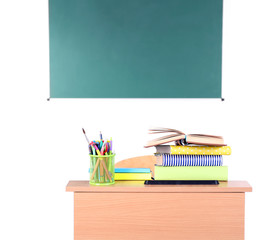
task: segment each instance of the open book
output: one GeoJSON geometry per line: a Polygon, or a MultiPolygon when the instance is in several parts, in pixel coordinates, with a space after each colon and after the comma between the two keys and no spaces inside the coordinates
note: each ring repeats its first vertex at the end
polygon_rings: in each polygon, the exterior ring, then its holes
{"type": "Polygon", "coordinates": [[[176,142],[177,145],[181,145],[194,144],[198,145],[215,146],[225,146],[223,137],[219,136],[200,134],[186,134],[178,130],[166,128],[156,128],[152,129],[149,129],[149,133],[152,134],[158,134],[156,133],[164,134],[168,134],[164,136],[150,141],[145,145],[145,148],[151,147],[171,142],[176,142]]]}

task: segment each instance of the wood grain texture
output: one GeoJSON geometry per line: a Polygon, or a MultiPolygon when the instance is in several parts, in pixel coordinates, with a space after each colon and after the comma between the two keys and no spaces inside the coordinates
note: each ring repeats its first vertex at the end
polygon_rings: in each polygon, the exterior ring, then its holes
{"type": "Polygon", "coordinates": [[[140,156],[127,159],[120,161],[115,164],[115,168],[150,168],[152,172],[152,173],[154,177],[154,165],[155,165],[157,161],[155,156],[151,155],[146,155],[144,156],[140,156]]]}
{"type": "Polygon", "coordinates": [[[150,240],[148,239],[168,240],[244,240],[244,204],[245,198],[244,193],[75,193],[75,215],[74,217],[75,221],[74,232],[75,240],[89,240],[93,239],[100,240],[150,240]]]}
{"type": "Polygon", "coordinates": [[[133,192],[140,193],[173,193],[196,192],[251,192],[252,188],[247,181],[234,181],[222,182],[218,185],[144,185],[144,181],[116,181],[115,184],[108,186],[93,186],[89,184],[89,181],[69,181],[66,188],[66,191],[71,192],[85,192],[106,193],[110,192],[115,193],[129,193],[133,192]]]}

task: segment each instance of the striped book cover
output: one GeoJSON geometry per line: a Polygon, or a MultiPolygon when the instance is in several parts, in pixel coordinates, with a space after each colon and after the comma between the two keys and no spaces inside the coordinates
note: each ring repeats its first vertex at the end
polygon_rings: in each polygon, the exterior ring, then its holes
{"type": "Polygon", "coordinates": [[[159,153],[173,154],[178,155],[176,154],[196,155],[231,155],[231,148],[228,146],[217,147],[209,146],[191,146],[185,145],[185,146],[165,145],[159,145],[157,146],[156,147],[156,152],[159,153]]]}
{"type": "Polygon", "coordinates": [[[155,154],[155,155],[157,159],[157,165],[166,166],[222,166],[223,164],[223,156],[221,155],[180,155],[160,154],[155,154]]]}

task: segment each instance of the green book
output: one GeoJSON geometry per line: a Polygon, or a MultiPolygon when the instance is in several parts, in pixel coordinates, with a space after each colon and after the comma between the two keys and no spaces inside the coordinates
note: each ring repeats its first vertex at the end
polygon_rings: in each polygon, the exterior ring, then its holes
{"type": "Polygon", "coordinates": [[[185,166],[173,167],[159,166],[155,166],[155,180],[212,180],[227,181],[228,179],[228,167],[226,166],[185,166]]]}

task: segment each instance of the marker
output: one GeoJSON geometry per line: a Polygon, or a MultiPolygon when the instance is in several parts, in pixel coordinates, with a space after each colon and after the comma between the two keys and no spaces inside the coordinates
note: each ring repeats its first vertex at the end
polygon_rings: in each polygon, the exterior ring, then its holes
{"type": "Polygon", "coordinates": [[[95,144],[94,146],[97,153],[97,155],[101,155],[99,150],[97,146],[95,144]]]}
{"type": "Polygon", "coordinates": [[[106,150],[105,155],[108,155],[109,148],[109,144],[107,140],[106,143],[106,150]]]}
{"type": "Polygon", "coordinates": [[[100,140],[100,141],[99,147],[100,151],[103,145],[103,142],[105,141],[100,140]]]}
{"type": "Polygon", "coordinates": [[[100,142],[97,141],[96,144],[97,147],[100,148],[100,142]]]}
{"type": "Polygon", "coordinates": [[[112,154],[112,136],[110,139],[110,154],[112,154]]]}
{"type": "Polygon", "coordinates": [[[105,151],[104,151],[106,144],[105,142],[101,148],[101,152],[100,150],[101,155],[104,155],[105,151]]]}
{"type": "Polygon", "coordinates": [[[95,155],[96,155],[95,149],[93,145],[93,143],[90,144],[92,145],[90,145],[92,150],[92,154],[95,155]]]}

